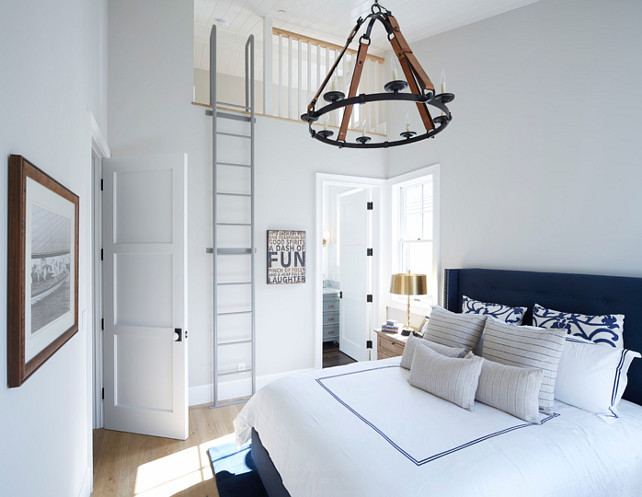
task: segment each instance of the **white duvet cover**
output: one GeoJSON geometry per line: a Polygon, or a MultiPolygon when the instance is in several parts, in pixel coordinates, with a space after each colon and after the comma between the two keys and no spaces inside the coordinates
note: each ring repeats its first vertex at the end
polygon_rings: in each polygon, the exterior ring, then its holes
{"type": "Polygon", "coordinates": [[[387,496],[402,497],[529,497],[639,497],[642,493],[642,407],[625,401],[620,404],[620,420],[609,425],[595,415],[561,403],[556,403],[555,415],[542,415],[543,425],[532,425],[478,402],[471,413],[407,384],[408,371],[399,367],[399,357],[380,361],[360,363],[285,377],[268,385],[254,395],[235,420],[237,440],[241,445],[249,442],[252,426],[257,430],[291,497],[387,496]]]}

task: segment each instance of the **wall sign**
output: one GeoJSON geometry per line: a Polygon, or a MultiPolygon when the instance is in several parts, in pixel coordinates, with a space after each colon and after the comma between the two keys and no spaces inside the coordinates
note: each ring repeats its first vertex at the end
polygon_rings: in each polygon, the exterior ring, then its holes
{"type": "Polygon", "coordinates": [[[282,284],[305,283],[305,265],[306,247],[305,243],[306,231],[267,230],[267,284],[282,284]]]}

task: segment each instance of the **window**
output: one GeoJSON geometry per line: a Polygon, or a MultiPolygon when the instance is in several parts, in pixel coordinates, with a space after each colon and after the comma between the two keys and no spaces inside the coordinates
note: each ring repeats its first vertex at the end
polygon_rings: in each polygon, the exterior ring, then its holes
{"type": "MultiPolygon", "coordinates": [[[[393,184],[392,199],[393,215],[392,244],[392,273],[407,272],[426,274],[428,285],[428,295],[411,297],[411,302],[414,313],[428,308],[432,303],[437,301],[436,283],[437,279],[438,263],[435,252],[437,246],[435,225],[436,213],[436,180],[437,165],[423,171],[423,175],[393,184]]],[[[407,302],[407,297],[391,295],[391,303],[405,306],[407,302]]]]}

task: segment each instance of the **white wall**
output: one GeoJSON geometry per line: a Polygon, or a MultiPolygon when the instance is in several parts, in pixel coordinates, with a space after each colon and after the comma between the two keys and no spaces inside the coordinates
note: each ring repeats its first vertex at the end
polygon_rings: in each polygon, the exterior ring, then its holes
{"type": "MultiPolygon", "coordinates": [[[[218,101],[240,105],[245,105],[245,78],[226,74],[219,74],[217,78],[217,87],[218,101]]],[[[209,70],[194,68],[194,101],[200,103],[209,104],[209,70]]],[[[263,100],[263,82],[257,80],[255,83],[255,108],[257,113],[264,113],[263,100]]],[[[257,52],[258,46],[255,50],[257,52]]],[[[255,74],[255,77],[259,76],[255,74]]]]}
{"type": "Polygon", "coordinates": [[[92,311],[91,256],[88,237],[91,232],[91,157],[90,112],[94,114],[99,125],[106,132],[105,67],[106,2],[102,0],[64,0],[59,2],[10,0],[0,3],[0,86],[0,158],[6,165],[9,154],[21,154],[80,196],[79,301],[80,331],[56,353],[19,388],[8,389],[6,365],[7,349],[6,310],[7,293],[7,169],[4,165],[0,177],[0,302],[0,355],[3,359],[0,373],[0,426],[3,449],[0,453],[0,494],[10,496],[89,496],[92,474],[91,429],[91,356],[92,311]],[[81,317],[86,310],[86,328],[81,317]]]}
{"type": "MultiPolygon", "coordinates": [[[[114,0],[109,3],[109,125],[112,156],[176,152],[187,152],[189,159],[189,247],[188,251],[190,344],[189,349],[190,403],[210,402],[212,369],[211,314],[211,255],[204,252],[211,244],[211,119],[205,116],[203,107],[191,106],[193,79],[193,7],[191,2],[144,0],[136,1],[114,0]]],[[[329,147],[311,139],[305,124],[260,117],[256,121],[256,231],[257,241],[256,270],[257,374],[264,377],[314,366],[314,289],[321,281],[316,282],[315,209],[315,173],[320,172],[377,177],[384,177],[386,153],[379,151],[358,152],[329,147]],[[266,267],[265,231],[271,229],[294,229],[307,231],[307,283],[299,285],[267,285],[265,281],[266,267]]]]}
{"type": "MultiPolygon", "coordinates": [[[[389,177],[436,162],[441,163],[441,251],[443,268],[478,267],[544,270],[642,276],[642,224],[638,221],[642,206],[639,190],[642,174],[639,163],[642,105],[642,66],[637,63],[642,45],[642,2],[634,0],[547,0],[416,43],[411,46],[426,71],[439,83],[440,70],[446,68],[448,89],[457,95],[450,106],[454,117],[450,127],[430,142],[390,150],[389,177]]],[[[404,117],[389,110],[391,123],[404,117]]]]}

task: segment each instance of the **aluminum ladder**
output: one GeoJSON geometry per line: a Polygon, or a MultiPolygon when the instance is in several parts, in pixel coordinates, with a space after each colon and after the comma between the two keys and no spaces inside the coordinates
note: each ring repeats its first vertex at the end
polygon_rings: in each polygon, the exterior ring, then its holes
{"type": "Polygon", "coordinates": [[[213,110],[207,110],[206,114],[212,117],[212,193],[213,246],[205,251],[213,255],[213,401],[211,408],[246,402],[256,392],[255,351],[255,256],[256,252],[254,227],[255,219],[255,161],[254,36],[250,35],[245,46],[245,105],[241,105],[217,101],[216,25],[212,25],[210,39],[210,103],[213,110]],[[249,280],[219,282],[219,269],[228,256],[241,256],[249,258],[250,276],[249,280]],[[226,168],[249,168],[249,192],[220,191],[219,179],[220,170],[226,168]],[[246,199],[250,202],[250,222],[226,222],[221,220],[219,202],[229,198],[246,199]],[[220,381],[221,377],[240,375],[248,382],[247,373],[251,374],[251,393],[245,396],[223,401],[219,399],[221,387],[220,381]],[[250,291],[250,305],[248,309],[219,311],[219,299],[221,293],[232,287],[249,287],[250,291]],[[221,318],[248,314],[250,321],[249,336],[239,339],[221,339],[221,318]],[[219,137],[231,137],[240,142],[239,147],[249,147],[249,164],[219,160],[219,137]],[[251,347],[251,362],[249,367],[221,370],[220,366],[224,361],[226,348],[245,344],[251,347]],[[226,227],[233,229],[250,229],[250,246],[234,247],[220,247],[219,228],[226,227]],[[219,127],[219,119],[247,123],[249,133],[221,131],[219,127]]]}

